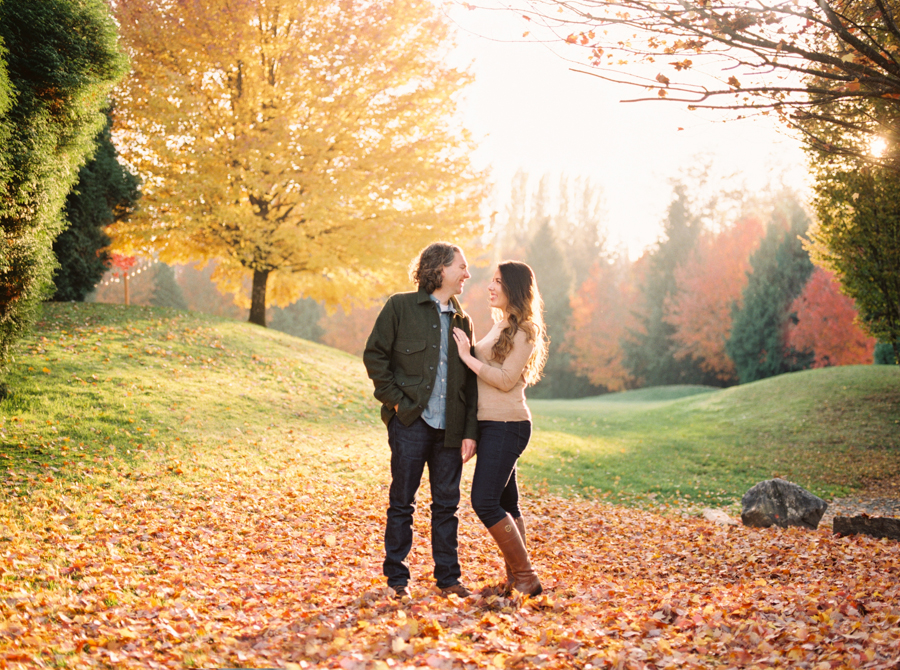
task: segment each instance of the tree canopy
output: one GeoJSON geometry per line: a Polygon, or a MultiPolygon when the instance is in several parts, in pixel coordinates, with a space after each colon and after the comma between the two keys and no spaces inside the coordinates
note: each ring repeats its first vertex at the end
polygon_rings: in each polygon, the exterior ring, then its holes
{"type": "Polygon", "coordinates": [[[222,288],[236,292],[252,277],[250,321],[264,325],[266,302],[287,305],[304,295],[335,305],[382,294],[397,287],[413,254],[434,238],[468,236],[474,229],[484,185],[468,158],[471,145],[467,132],[454,120],[457,98],[471,77],[447,62],[453,33],[436,6],[415,0],[260,0],[169,3],[163,0],[120,0],[116,4],[123,40],[132,56],[133,70],[121,89],[123,152],[144,180],[142,208],[129,222],[112,226],[114,246],[132,253],[153,253],[169,264],[217,258],[216,281],[222,288]]]}
{"type": "MultiPolygon", "coordinates": [[[[844,293],[855,300],[861,323],[867,332],[882,342],[900,343],[900,176],[896,171],[869,166],[851,165],[836,167],[824,164],[817,171],[817,192],[814,202],[818,220],[811,232],[809,248],[815,262],[834,273],[840,280],[844,293]]],[[[900,348],[894,344],[894,359],[900,362],[900,348]]]]}
{"type": "Polygon", "coordinates": [[[29,323],[35,307],[51,286],[51,277],[55,264],[51,246],[64,224],[60,212],[81,166],[94,147],[93,139],[104,124],[108,93],[125,70],[127,61],[118,48],[115,27],[104,0],[36,0],[29,2],[0,2],[0,36],[5,52],[1,56],[6,68],[0,67],[0,225],[4,234],[0,238],[0,369],[5,364],[10,345],[29,323]]]}

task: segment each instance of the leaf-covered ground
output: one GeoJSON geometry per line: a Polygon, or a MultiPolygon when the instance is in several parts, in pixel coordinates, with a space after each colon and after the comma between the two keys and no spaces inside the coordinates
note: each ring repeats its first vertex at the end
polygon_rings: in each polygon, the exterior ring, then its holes
{"type": "MultiPolygon", "coordinates": [[[[55,497],[35,495],[28,521],[4,518],[0,554],[0,665],[7,667],[318,667],[363,668],[408,667],[454,668],[471,667],[720,667],[890,668],[900,661],[900,544],[863,537],[837,538],[829,532],[716,526],[704,521],[553,498],[529,499],[527,506],[533,560],[548,593],[527,600],[441,598],[429,575],[428,527],[421,515],[411,564],[415,582],[408,603],[390,600],[380,572],[385,486],[355,487],[325,476],[291,482],[239,472],[198,489],[161,487],[150,477],[130,485],[118,500],[78,485],[55,497]],[[80,496],[79,514],[68,501],[80,496]]],[[[461,521],[461,560],[466,581],[475,588],[493,582],[502,565],[480,524],[466,506],[461,521]]]]}
{"type": "MultiPolygon", "coordinates": [[[[420,499],[414,550],[412,599],[393,601],[381,575],[382,537],[388,482],[385,438],[358,360],[292,338],[242,324],[156,310],[54,305],[34,336],[21,344],[11,376],[16,395],[2,403],[0,427],[0,667],[136,668],[227,667],[455,668],[474,667],[618,668],[719,667],[892,668],[900,659],[900,544],[863,537],[837,538],[826,528],[815,531],[722,527],[673,512],[658,514],[586,500],[556,498],[534,482],[524,492],[533,560],[548,592],[533,600],[441,598],[432,587],[426,489],[420,499]]],[[[503,563],[466,501],[461,508],[460,551],[465,583],[476,589],[496,581],[503,563]]],[[[471,464],[463,478],[468,492],[471,464]]]]}

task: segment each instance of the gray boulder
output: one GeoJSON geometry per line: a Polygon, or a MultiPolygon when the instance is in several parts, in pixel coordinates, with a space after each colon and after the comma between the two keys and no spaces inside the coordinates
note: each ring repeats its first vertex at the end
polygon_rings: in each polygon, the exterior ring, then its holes
{"type": "Polygon", "coordinates": [[[744,525],[765,528],[774,525],[784,528],[793,526],[816,530],[828,506],[824,500],[810,493],[798,485],[781,479],[772,479],[755,484],[742,498],[742,509],[741,518],[744,525]]]}

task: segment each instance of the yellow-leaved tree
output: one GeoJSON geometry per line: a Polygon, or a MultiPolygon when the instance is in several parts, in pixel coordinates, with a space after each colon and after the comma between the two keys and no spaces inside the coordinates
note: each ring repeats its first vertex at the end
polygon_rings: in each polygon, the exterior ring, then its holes
{"type": "Polygon", "coordinates": [[[467,238],[474,230],[486,182],[469,160],[473,143],[456,115],[459,96],[472,77],[447,62],[454,36],[433,2],[418,0],[116,0],[115,9],[123,43],[131,55],[133,70],[116,96],[120,151],[144,179],[140,212],[111,229],[115,249],[134,254],[154,254],[167,263],[217,259],[214,278],[221,288],[235,292],[251,277],[250,321],[264,326],[266,303],[287,305],[303,295],[336,304],[378,296],[399,287],[411,257],[428,242],[441,238],[467,238]]]}

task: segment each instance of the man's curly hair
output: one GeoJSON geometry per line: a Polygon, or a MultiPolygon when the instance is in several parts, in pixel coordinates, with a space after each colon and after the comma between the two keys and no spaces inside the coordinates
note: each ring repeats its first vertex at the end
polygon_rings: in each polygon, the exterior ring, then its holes
{"type": "Polygon", "coordinates": [[[451,266],[457,252],[461,253],[461,249],[457,246],[446,242],[435,242],[426,247],[412,263],[410,269],[410,275],[413,282],[417,284],[419,288],[430,294],[441,287],[443,267],[451,266]]]}

